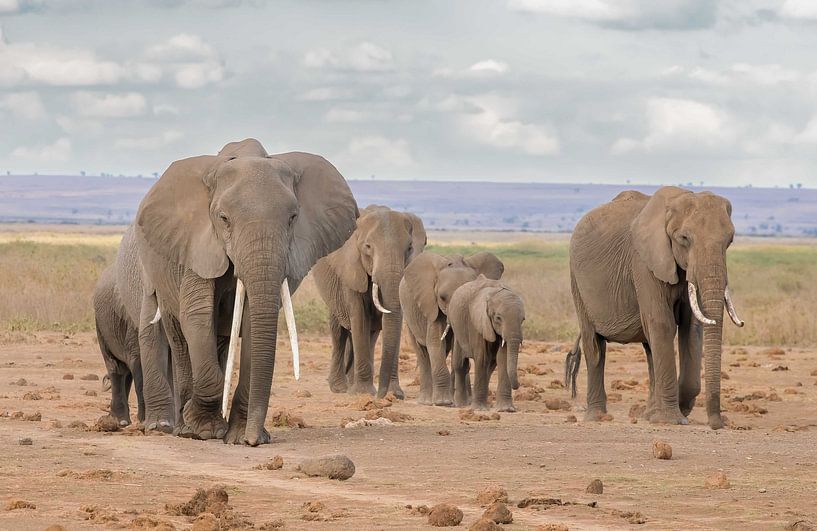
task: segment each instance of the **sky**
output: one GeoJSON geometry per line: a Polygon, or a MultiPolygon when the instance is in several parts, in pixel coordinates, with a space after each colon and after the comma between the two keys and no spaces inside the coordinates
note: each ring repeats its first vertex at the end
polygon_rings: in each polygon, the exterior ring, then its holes
{"type": "Polygon", "coordinates": [[[624,183],[653,184],[687,182],[734,186],[817,185],[817,0],[280,0],[0,0],[0,173],[160,174],[174,159],[215,152],[228,141],[257,137],[271,153],[298,150],[322,154],[348,178],[624,183]]]}

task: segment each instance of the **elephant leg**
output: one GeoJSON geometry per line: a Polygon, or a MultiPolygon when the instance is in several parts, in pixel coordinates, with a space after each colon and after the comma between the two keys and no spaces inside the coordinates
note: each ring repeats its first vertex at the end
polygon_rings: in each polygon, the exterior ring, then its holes
{"type": "Polygon", "coordinates": [[[399,364],[400,360],[399,355],[399,348],[396,356],[392,371],[392,375],[388,391],[393,394],[397,399],[401,400],[405,400],[405,393],[402,389],[399,382],[399,364]]]}
{"type": "Polygon", "coordinates": [[[348,390],[348,386],[346,374],[345,360],[346,346],[348,338],[348,331],[342,327],[334,315],[330,315],[330,333],[332,344],[332,351],[330,365],[329,384],[330,390],[334,393],[344,393],[348,390]]]}
{"type": "Polygon", "coordinates": [[[354,352],[351,334],[351,331],[347,331],[347,337],[345,349],[343,353],[343,358],[344,370],[346,377],[347,385],[351,385],[354,384],[355,378],[355,361],[354,352]]]}
{"type": "Polygon", "coordinates": [[[428,351],[431,368],[432,392],[432,401],[434,405],[443,406],[453,406],[453,395],[451,387],[451,374],[446,363],[447,351],[447,345],[446,341],[440,339],[445,326],[439,320],[429,324],[426,340],[426,347],[428,351]]]}
{"type": "Polygon", "coordinates": [[[128,426],[131,422],[127,399],[127,394],[129,390],[128,381],[129,372],[123,366],[121,371],[118,368],[117,372],[110,375],[111,387],[111,396],[110,415],[117,421],[120,426],[128,426]]]}
{"type": "Polygon", "coordinates": [[[676,330],[675,317],[670,309],[654,308],[649,313],[651,319],[645,321],[645,330],[652,354],[654,369],[654,401],[656,408],[647,419],[652,423],[689,424],[687,420],[680,410],[678,399],[678,382],[676,374],[676,367],[674,342],[676,330]]]}
{"type": "Polygon", "coordinates": [[[225,336],[219,335],[217,338],[217,342],[218,364],[223,374],[225,373],[229,346],[230,337],[229,335],[225,336]]]}
{"type": "Polygon", "coordinates": [[[470,386],[467,380],[469,369],[469,358],[465,357],[464,350],[456,340],[453,345],[452,362],[452,371],[454,375],[454,404],[458,407],[465,407],[469,404],[470,386]]]}
{"type": "Polygon", "coordinates": [[[498,411],[503,412],[515,412],[516,410],[513,404],[511,383],[508,371],[508,365],[507,354],[508,346],[507,344],[499,349],[495,357],[496,362],[492,366],[498,368],[498,378],[496,400],[496,406],[498,411]]]}
{"type": "Polygon", "coordinates": [[[683,416],[688,416],[694,407],[696,399],[701,390],[701,373],[703,329],[699,322],[692,315],[691,308],[683,303],[680,308],[678,337],[679,353],[679,364],[680,368],[678,393],[679,407],[683,416]]]}
{"type": "Polygon", "coordinates": [[[432,381],[430,360],[428,351],[416,338],[409,329],[408,333],[409,341],[415,351],[417,358],[417,367],[419,375],[420,386],[417,403],[425,405],[431,405],[433,396],[432,389],[432,381]]]}
{"type": "Polygon", "coordinates": [[[158,323],[150,324],[157,311],[157,298],[153,294],[144,296],[140,312],[140,323],[138,337],[142,374],[142,384],[145,407],[145,418],[144,425],[146,430],[157,430],[169,433],[173,430],[175,417],[173,392],[163,368],[166,364],[167,343],[162,326],[158,323]]]}
{"type": "Polygon", "coordinates": [[[488,395],[490,368],[489,354],[483,339],[477,338],[477,344],[471,345],[471,351],[474,361],[474,387],[472,401],[472,407],[476,410],[489,410],[488,395]]]}
{"type": "Polygon", "coordinates": [[[188,348],[179,323],[175,316],[165,315],[162,321],[169,345],[171,359],[169,366],[172,370],[172,379],[174,386],[174,391],[176,418],[181,419],[184,405],[189,401],[193,394],[192,383],[192,369],[190,364],[188,348]]]}
{"type": "Polygon", "coordinates": [[[355,300],[355,304],[350,306],[350,312],[352,347],[356,354],[354,358],[355,374],[355,382],[350,388],[350,393],[375,395],[376,391],[373,382],[373,369],[371,359],[371,348],[370,344],[371,334],[370,321],[365,314],[365,308],[362,300],[355,300]]]}
{"type": "Polygon", "coordinates": [[[203,279],[193,274],[188,274],[183,277],[181,284],[180,297],[181,314],[179,318],[180,327],[188,346],[193,378],[193,396],[183,407],[182,424],[179,430],[179,436],[200,439],[223,438],[227,430],[227,424],[221,413],[221,408],[224,377],[219,364],[214,322],[214,280],[203,279]]]}
{"type": "Polygon", "coordinates": [[[581,336],[581,348],[585,356],[588,376],[587,391],[587,409],[585,415],[585,420],[592,421],[600,420],[607,412],[607,398],[604,381],[604,375],[606,356],[606,340],[592,330],[582,327],[581,336]]]}
{"type": "Polygon", "coordinates": [[[127,332],[125,341],[129,371],[132,377],[134,387],[137,401],[137,418],[139,422],[144,422],[145,418],[145,409],[142,368],[139,350],[139,344],[138,333],[134,328],[129,327],[127,332]]]}
{"type": "Polygon", "coordinates": [[[655,393],[655,385],[654,364],[652,352],[648,342],[642,343],[645,353],[645,357],[648,365],[649,383],[649,391],[647,407],[643,416],[648,419],[655,411],[658,407],[656,402],[655,393]]]}

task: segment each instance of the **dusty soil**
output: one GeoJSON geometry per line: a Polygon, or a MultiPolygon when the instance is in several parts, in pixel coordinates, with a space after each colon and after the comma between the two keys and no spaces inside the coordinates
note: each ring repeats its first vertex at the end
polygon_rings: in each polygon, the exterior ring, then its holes
{"type": "Polygon", "coordinates": [[[805,350],[725,348],[724,406],[731,428],[715,432],[705,426],[705,412],[697,406],[688,426],[654,426],[629,419],[630,409],[646,401],[646,366],[639,348],[610,347],[607,376],[611,421],[582,423],[582,400],[572,401],[561,385],[564,344],[525,342],[519,365],[524,371],[517,414],[501,413],[499,420],[488,415],[461,415],[458,409],[416,405],[414,355],[406,348],[401,355],[401,378],[408,400],[367,402],[352,396],[331,394],[326,383],[329,346],[324,338],[302,339],[302,381],[294,382],[285,339],[281,341],[268,422],[275,443],[254,448],[160,436],[145,436],[133,428],[117,432],[93,431],[98,418],[106,413],[110,396],[99,381],[81,379],[88,374],[104,375],[104,366],[91,334],[72,336],[42,334],[0,346],[0,529],[42,529],[57,523],[68,529],[104,527],[171,529],[207,528],[211,524],[266,529],[408,529],[429,528],[427,509],[441,503],[452,503],[465,514],[461,524],[465,529],[483,516],[478,494],[489,486],[506,488],[514,521],[506,529],[562,528],[716,528],[779,529],[798,520],[817,521],[817,353],[805,350]],[[294,469],[304,458],[342,453],[354,460],[356,474],[345,482],[305,476],[294,469]],[[173,508],[192,500],[198,488],[209,489],[222,484],[229,497],[229,517],[208,512],[193,517],[173,508]],[[340,423],[377,415],[394,420],[344,429],[340,423]],[[653,458],[656,439],[672,445],[672,460],[653,458]],[[727,477],[728,488],[708,486],[708,479],[720,471],[727,477]],[[604,482],[603,494],[586,494],[587,485],[596,478],[604,482]],[[282,469],[257,468],[279,454],[284,459],[282,469]],[[545,401],[568,400],[553,410],[545,401]],[[294,421],[272,423],[273,415],[294,421]]]}

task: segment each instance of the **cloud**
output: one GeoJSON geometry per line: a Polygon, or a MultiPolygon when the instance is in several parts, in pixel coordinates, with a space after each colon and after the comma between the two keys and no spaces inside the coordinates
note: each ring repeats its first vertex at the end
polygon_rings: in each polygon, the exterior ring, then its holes
{"type": "Polygon", "coordinates": [[[817,4],[812,0],[786,0],[779,9],[779,14],[785,18],[805,20],[817,20],[817,4]]]}
{"type": "Polygon", "coordinates": [[[364,72],[385,72],[394,70],[395,66],[393,57],[390,51],[370,42],[364,41],[352,47],[338,51],[334,51],[324,48],[309,50],[304,57],[304,65],[310,68],[331,69],[343,71],[364,72]]]}
{"type": "Polygon", "coordinates": [[[167,104],[155,104],[153,107],[153,114],[157,116],[166,115],[171,115],[176,116],[180,114],[179,108],[173,105],[167,104]]]}
{"type": "Polygon", "coordinates": [[[346,88],[332,87],[319,87],[307,91],[296,98],[302,101],[329,101],[351,99],[354,94],[352,90],[346,88]]]}
{"type": "Polygon", "coordinates": [[[665,69],[662,73],[665,77],[685,77],[703,83],[722,86],[733,85],[744,88],[747,83],[762,86],[772,86],[785,83],[793,83],[801,81],[805,76],[802,72],[776,64],[760,64],[736,63],[726,68],[720,69],[710,69],[699,67],[689,68],[677,65],[665,69]]]}
{"type": "Polygon", "coordinates": [[[373,135],[353,138],[343,152],[337,157],[340,165],[346,166],[359,173],[374,172],[387,172],[408,167],[414,166],[415,164],[408,141],[401,139],[391,139],[378,135],[373,135]]]}
{"type": "Polygon", "coordinates": [[[610,150],[613,155],[623,155],[638,151],[650,153],[687,151],[704,152],[729,146],[735,143],[738,133],[738,128],[731,116],[714,106],[687,99],[665,98],[653,98],[647,101],[646,111],[647,135],[641,139],[622,137],[615,141],[610,150]]]}
{"type": "Polygon", "coordinates": [[[186,89],[197,89],[223,80],[225,72],[223,64],[218,52],[198,35],[186,34],[182,33],[174,36],[164,42],[149,47],[145,53],[145,58],[148,64],[153,64],[162,71],[171,74],[177,86],[186,89]]]}
{"type": "Polygon", "coordinates": [[[16,93],[11,93],[4,96],[0,97],[0,108],[11,114],[12,117],[31,121],[43,120],[48,115],[39,94],[35,92],[20,92],[16,93]]]}
{"type": "Polygon", "coordinates": [[[629,30],[663,29],[668,30],[688,30],[712,27],[717,21],[717,2],[713,0],[537,0],[508,0],[508,8],[514,11],[529,12],[580,20],[616,29],[629,30]]]}
{"type": "Polygon", "coordinates": [[[117,140],[114,145],[115,148],[125,150],[155,150],[172,144],[184,137],[183,132],[176,130],[168,130],[158,135],[142,137],[122,138],[117,140]]]}
{"type": "Polygon", "coordinates": [[[504,62],[491,59],[486,59],[475,63],[463,70],[458,70],[447,68],[436,69],[433,73],[434,77],[453,78],[493,77],[505,74],[509,68],[508,64],[504,62]]]}
{"type": "Polygon", "coordinates": [[[30,147],[20,146],[13,150],[12,157],[38,162],[55,162],[66,161],[70,159],[72,154],[72,147],[70,139],[66,137],[61,137],[52,144],[39,147],[30,147]]]}
{"type": "Polygon", "coordinates": [[[77,92],[71,98],[73,107],[80,116],[95,118],[124,118],[138,116],[144,114],[147,106],[145,97],[139,93],[133,92],[118,94],[101,94],[89,92],[77,92]]]}

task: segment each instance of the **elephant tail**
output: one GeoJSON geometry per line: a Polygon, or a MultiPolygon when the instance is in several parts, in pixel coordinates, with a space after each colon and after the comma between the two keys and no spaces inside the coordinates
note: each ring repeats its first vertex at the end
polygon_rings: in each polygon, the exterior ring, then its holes
{"type": "Polygon", "coordinates": [[[577,394],[576,383],[579,370],[581,363],[581,356],[580,337],[578,337],[572,349],[568,351],[565,360],[565,376],[564,378],[565,384],[570,390],[572,398],[576,398],[577,394]]]}

